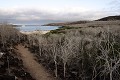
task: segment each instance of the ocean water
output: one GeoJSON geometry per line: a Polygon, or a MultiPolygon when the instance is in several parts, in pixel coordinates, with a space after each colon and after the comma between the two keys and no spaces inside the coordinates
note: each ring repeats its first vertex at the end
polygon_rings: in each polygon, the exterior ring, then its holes
{"type": "Polygon", "coordinates": [[[42,30],[54,30],[59,28],[61,26],[32,26],[28,25],[30,26],[24,26],[14,27],[21,31],[29,31],[42,30]]]}

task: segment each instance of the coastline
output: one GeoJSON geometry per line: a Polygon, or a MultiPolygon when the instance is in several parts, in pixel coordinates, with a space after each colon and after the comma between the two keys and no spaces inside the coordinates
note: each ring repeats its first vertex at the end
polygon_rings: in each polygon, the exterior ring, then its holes
{"type": "Polygon", "coordinates": [[[51,31],[49,30],[36,30],[34,31],[20,31],[21,33],[26,35],[35,34],[45,34],[51,31]]]}

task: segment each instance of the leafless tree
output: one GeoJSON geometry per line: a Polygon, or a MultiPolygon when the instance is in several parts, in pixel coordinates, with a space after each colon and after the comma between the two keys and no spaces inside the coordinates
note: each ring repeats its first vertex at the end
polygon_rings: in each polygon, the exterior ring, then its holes
{"type": "Polygon", "coordinates": [[[12,27],[14,26],[11,25],[6,23],[2,23],[0,26],[1,29],[0,30],[1,43],[3,44],[3,48],[7,42],[11,42],[12,41],[17,42],[18,40],[17,41],[18,37],[18,32],[20,34],[18,30],[12,27]]]}
{"type": "Polygon", "coordinates": [[[117,41],[116,43],[114,34],[109,31],[109,26],[108,29],[104,32],[103,33],[101,40],[98,41],[100,42],[96,42],[99,44],[98,48],[101,52],[101,56],[100,56],[97,58],[105,61],[105,62],[103,66],[104,66],[103,74],[106,74],[104,73],[108,74],[108,72],[110,76],[110,80],[113,80],[114,76],[113,78],[113,73],[115,73],[115,72],[120,65],[120,55],[119,57],[120,53],[118,50],[118,49],[115,48],[115,45],[117,45],[117,41]]]}

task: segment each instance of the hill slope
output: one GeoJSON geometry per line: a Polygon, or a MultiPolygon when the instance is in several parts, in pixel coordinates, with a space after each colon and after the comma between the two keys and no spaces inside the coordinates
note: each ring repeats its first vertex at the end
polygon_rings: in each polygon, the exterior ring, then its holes
{"type": "Polygon", "coordinates": [[[71,25],[78,24],[82,24],[90,22],[91,21],[76,21],[72,22],[68,22],[58,23],[52,23],[46,24],[43,26],[62,26],[71,25]]]}
{"type": "Polygon", "coordinates": [[[109,21],[120,20],[120,15],[116,16],[110,16],[106,17],[96,20],[97,21],[109,21]]]}

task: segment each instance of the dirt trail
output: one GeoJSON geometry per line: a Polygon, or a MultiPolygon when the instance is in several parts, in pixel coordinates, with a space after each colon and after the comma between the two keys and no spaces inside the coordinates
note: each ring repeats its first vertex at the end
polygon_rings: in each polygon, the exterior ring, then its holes
{"type": "Polygon", "coordinates": [[[50,75],[44,67],[40,64],[34,60],[34,58],[33,54],[29,52],[27,48],[23,48],[25,47],[21,45],[18,45],[17,47],[19,54],[20,52],[21,58],[23,61],[23,65],[27,68],[28,72],[32,75],[31,76],[37,80],[55,80],[52,75],[50,75]]]}

